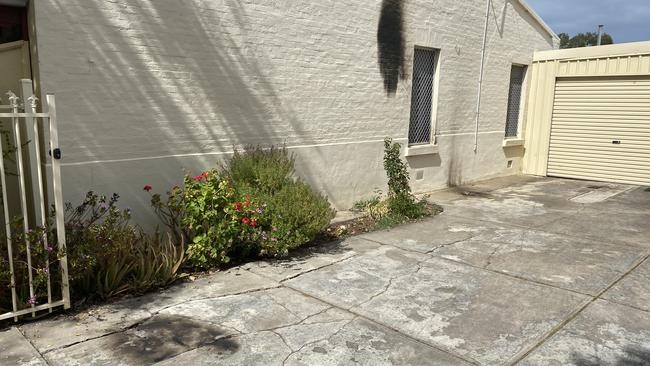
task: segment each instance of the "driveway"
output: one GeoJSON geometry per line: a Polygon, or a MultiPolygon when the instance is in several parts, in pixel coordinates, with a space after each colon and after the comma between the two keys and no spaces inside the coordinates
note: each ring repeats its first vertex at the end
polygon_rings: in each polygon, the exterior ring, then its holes
{"type": "Polygon", "coordinates": [[[29,324],[0,333],[0,364],[99,365],[355,365],[649,365],[650,357],[650,188],[578,181],[513,176],[437,193],[431,197],[447,209],[443,215],[389,231],[376,232],[302,252],[290,260],[253,263],[138,298],[128,299],[78,314],[29,324]]]}

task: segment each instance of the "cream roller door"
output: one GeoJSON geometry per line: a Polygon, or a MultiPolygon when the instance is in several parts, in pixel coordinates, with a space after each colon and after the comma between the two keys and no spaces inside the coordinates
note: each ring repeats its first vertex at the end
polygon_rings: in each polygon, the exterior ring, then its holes
{"type": "Polygon", "coordinates": [[[637,77],[635,78],[582,78],[558,79],[556,86],[551,132],[548,167],[548,175],[552,176],[644,185],[650,185],[650,77],[637,77]]]}

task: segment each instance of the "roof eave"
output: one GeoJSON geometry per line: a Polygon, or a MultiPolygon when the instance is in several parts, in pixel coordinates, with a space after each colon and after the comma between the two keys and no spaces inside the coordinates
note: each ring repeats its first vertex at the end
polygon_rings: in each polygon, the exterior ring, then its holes
{"type": "Polygon", "coordinates": [[[537,13],[525,0],[517,0],[519,3],[531,16],[554,40],[559,42],[559,37],[537,13]]]}

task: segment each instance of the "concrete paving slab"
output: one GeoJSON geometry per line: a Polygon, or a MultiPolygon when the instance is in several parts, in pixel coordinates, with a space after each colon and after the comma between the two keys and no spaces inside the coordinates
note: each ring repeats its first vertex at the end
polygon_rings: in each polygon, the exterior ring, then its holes
{"type": "Polygon", "coordinates": [[[569,324],[521,362],[520,365],[575,365],[580,366],[613,365],[618,366],[631,365],[650,365],[650,313],[634,309],[602,300],[598,300],[581,313],[569,324]]]}
{"type": "Polygon", "coordinates": [[[317,297],[344,309],[348,309],[369,300],[375,295],[383,291],[391,283],[391,278],[410,274],[417,270],[419,263],[430,258],[429,256],[405,251],[386,246],[353,258],[343,262],[315,271],[285,282],[286,286],[296,289],[317,297]]]}
{"type": "Polygon", "coordinates": [[[631,306],[650,312],[650,259],[648,259],[603,295],[603,298],[619,303],[631,306]]]}
{"type": "Polygon", "coordinates": [[[72,316],[63,316],[49,320],[28,324],[21,326],[21,330],[40,352],[44,353],[53,349],[92,339],[126,329],[151,317],[151,313],[143,309],[133,308],[128,310],[121,306],[107,305],[82,312],[72,316]]]}
{"type": "Polygon", "coordinates": [[[281,285],[273,280],[256,274],[239,267],[237,267],[226,271],[218,272],[212,275],[200,278],[195,281],[180,283],[167,289],[147,294],[144,296],[127,299],[118,302],[114,305],[128,309],[144,309],[152,313],[156,313],[163,309],[174,305],[192,300],[217,297],[278,287],[281,285]]]}
{"type": "Polygon", "coordinates": [[[217,342],[212,346],[208,347],[203,347],[189,351],[178,356],[155,364],[157,366],[182,366],[186,365],[197,366],[211,366],[215,365],[224,366],[238,366],[247,365],[254,366],[261,365],[265,366],[282,365],[284,360],[291,352],[291,351],[279,335],[270,331],[242,335],[217,342]]]}
{"type": "Polygon", "coordinates": [[[599,241],[604,240],[608,242],[627,243],[642,246],[650,249],[650,209],[644,213],[636,212],[627,212],[619,211],[613,212],[603,211],[597,206],[586,205],[580,210],[579,214],[574,215],[541,225],[538,228],[542,230],[572,236],[577,236],[599,241]]]}
{"type": "Polygon", "coordinates": [[[11,328],[4,331],[0,331],[0,365],[14,365],[37,366],[48,366],[42,358],[35,348],[30,343],[20,332],[17,328],[11,328]]]}
{"type": "Polygon", "coordinates": [[[250,293],[188,302],[161,311],[161,315],[189,317],[193,319],[221,325],[245,333],[273,329],[296,324],[314,315],[327,310],[330,306],[315,299],[300,294],[290,289],[280,288],[250,293]]]}
{"type": "Polygon", "coordinates": [[[213,352],[225,351],[236,346],[225,338],[238,332],[207,322],[179,316],[161,315],[148,320],[134,328],[46,353],[45,357],[50,365],[59,366],[135,365],[150,365],[156,362],[164,360],[202,346],[209,346],[213,352]]]}
{"type": "Polygon", "coordinates": [[[565,199],[555,201],[555,208],[551,208],[547,206],[547,202],[533,200],[526,197],[521,197],[510,195],[493,195],[488,193],[487,195],[480,197],[473,197],[455,201],[447,205],[443,205],[446,214],[463,218],[504,224],[515,225],[534,228],[557,221],[576,214],[581,208],[579,204],[572,203],[565,199]]]}
{"type": "Polygon", "coordinates": [[[494,227],[492,223],[463,219],[443,213],[435,217],[416,223],[395,228],[388,230],[375,232],[362,235],[360,237],[387,245],[391,245],[402,249],[424,253],[428,253],[444,246],[467,240],[494,227]]]}
{"type": "Polygon", "coordinates": [[[302,274],[346,259],[367,251],[378,248],[379,244],[370,242],[357,237],[353,237],[339,242],[329,243],[314,247],[306,248],[299,250],[287,258],[275,260],[255,262],[243,265],[241,268],[248,270],[259,275],[279,282],[285,280],[298,276],[302,274]]]}
{"type": "Polygon", "coordinates": [[[196,299],[211,298],[266,288],[279,287],[278,283],[242,269],[234,269],[201,279],[194,282],[182,283],[159,292],[154,292],[141,297],[130,298],[111,304],[86,310],[72,316],[61,316],[50,320],[22,325],[21,329],[37,348],[43,352],[75,343],[99,337],[126,329],[151,317],[162,309],[181,303],[196,299]]]}
{"type": "Polygon", "coordinates": [[[509,274],[539,282],[595,296],[610,285],[645,256],[643,248],[577,238],[522,228],[504,227],[486,229],[470,239],[435,250],[433,255],[509,274]]]}
{"type": "Polygon", "coordinates": [[[279,332],[263,332],[239,336],[232,339],[239,346],[230,352],[218,353],[207,347],[200,348],[158,364],[162,366],[179,365],[275,365],[317,365],[321,366],[354,365],[456,365],[461,366],[469,364],[460,359],[407,338],[395,332],[362,319],[356,319],[333,323],[317,324],[309,329],[309,335],[301,341],[296,338],[298,342],[290,349],[279,332]]]}
{"type": "Polygon", "coordinates": [[[351,311],[369,318],[425,342],[488,365],[504,363],[524,348],[531,346],[589,299],[585,296],[504,276],[436,258],[416,260],[412,253],[395,250],[379,250],[286,282],[288,286],[342,307],[351,307],[351,311]],[[400,256],[401,260],[391,259],[400,256]]]}

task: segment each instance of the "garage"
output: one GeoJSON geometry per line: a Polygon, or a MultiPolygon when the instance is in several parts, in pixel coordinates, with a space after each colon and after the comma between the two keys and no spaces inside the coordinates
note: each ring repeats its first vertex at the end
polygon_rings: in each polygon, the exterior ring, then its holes
{"type": "Polygon", "coordinates": [[[539,52],[535,54],[530,76],[531,80],[528,91],[526,116],[524,124],[524,139],[525,153],[522,172],[528,174],[650,186],[650,42],[633,43],[576,49],[539,52]]]}
{"type": "Polygon", "coordinates": [[[559,79],[556,84],[552,122],[547,174],[551,176],[605,181],[634,184],[650,185],[650,77],[614,77],[612,78],[573,78],[559,79]]]}

